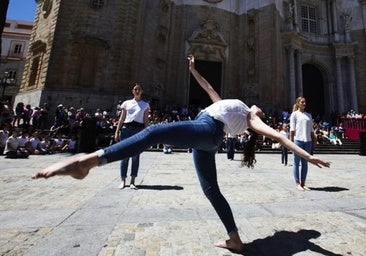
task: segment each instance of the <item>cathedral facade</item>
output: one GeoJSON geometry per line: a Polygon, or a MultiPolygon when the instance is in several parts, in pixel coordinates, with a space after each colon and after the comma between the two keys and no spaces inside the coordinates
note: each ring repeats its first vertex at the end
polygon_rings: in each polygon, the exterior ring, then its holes
{"type": "Polygon", "coordinates": [[[249,105],[256,104],[268,112],[277,112],[291,108],[297,96],[305,96],[310,111],[327,119],[333,112],[344,113],[351,109],[366,113],[366,0],[271,0],[263,1],[241,0],[44,0],[39,2],[21,86],[15,101],[29,102],[33,107],[47,102],[52,109],[60,103],[93,111],[97,108],[112,109],[118,101],[132,97],[131,88],[136,81],[144,86],[145,96],[153,107],[160,107],[166,104],[182,106],[187,105],[205,106],[209,104],[209,100],[189,74],[186,56],[191,53],[195,55],[197,62],[196,66],[223,98],[239,98],[249,105]]]}

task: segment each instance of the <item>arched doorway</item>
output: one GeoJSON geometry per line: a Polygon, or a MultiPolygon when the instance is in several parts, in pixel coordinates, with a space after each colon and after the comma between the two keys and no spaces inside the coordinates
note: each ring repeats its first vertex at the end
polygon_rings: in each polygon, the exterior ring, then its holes
{"type": "MultiPolygon", "coordinates": [[[[221,95],[221,87],[222,63],[218,62],[197,60],[196,58],[195,62],[195,66],[198,71],[211,85],[218,94],[221,95]]],[[[189,99],[189,104],[198,107],[205,107],[213,103],[207,94],[201,87],[197,82],[191,74],[190,80],[189,99]]]]}
{"type": "Polygon", "coordinates": [[[322,74],[320,70],[316,66],[309,64],[305,64],[302,66],[303,86],[303,95],[306,99],[307,103],[307,111],[311,113],[314,119],[318,116],[322,119],[325,113],[324,96],[324,82],[322,74]]]}

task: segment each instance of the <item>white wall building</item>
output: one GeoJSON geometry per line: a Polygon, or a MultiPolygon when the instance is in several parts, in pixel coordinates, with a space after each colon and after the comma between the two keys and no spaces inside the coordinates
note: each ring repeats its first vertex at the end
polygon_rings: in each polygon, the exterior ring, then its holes
{"type": "Polygon", "coordinates": [[[16,94],[19,90],[22,78],[26,56],[28,52],[29,45],[31,33],[32,32],[33,22],[10,20],[6,20],[6,22],[2,36],[1,55],[0,67],[1,97],[2,100],[9,100],[11,104],[16,94]]]}

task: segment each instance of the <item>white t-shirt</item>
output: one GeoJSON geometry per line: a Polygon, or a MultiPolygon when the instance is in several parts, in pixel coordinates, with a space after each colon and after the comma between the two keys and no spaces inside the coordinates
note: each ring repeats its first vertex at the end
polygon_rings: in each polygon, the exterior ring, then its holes
{"type": "Polygon", "coordinates": [[[314,132],[313,125],[312,117],[310,113],[298,111],[293,112],[290,117],[290,131],[294,131],[295,132],[294,136],[294,140],[296,140],[306,142],[312,141],[311,133],[314,132]]]}
{"type": "Polygon", "coordinates": [[[19,143],[19,147],[25,147],[27,142],[29,141],[29,138],[27,137],[20,136],[18,137],[19,143]]]}
{"type": "Polygon", "coordinates": [[[216,102],[201,111],[207,113],[215,119],[220,121],[224,123],[224,132],[234,135],[242,134],[248,128],[247,123],[247,116],[250,111],[249,107],[241,101],[237,99],[225,99],[216,102]]]}
{"type": "Polygon", "coordinates": [[[41,142],[38,138],[32,137],[34,138],[31,138],[29,142],[30,142],[30,146],[32,150],[39,149],[41,146],[41,142]]]}
{"type": "Polygon", "coordinates": [[[129,123],[135,121],[135,122],[144,123],[144,114],[145,110],[149,108],[149,104],[143,100],[137,101],[134,99],[130,99],[132,100],[127,100],[123,102],[121,108],[125,110],[126,110],[126,117],[124,123],[129,123]]]}

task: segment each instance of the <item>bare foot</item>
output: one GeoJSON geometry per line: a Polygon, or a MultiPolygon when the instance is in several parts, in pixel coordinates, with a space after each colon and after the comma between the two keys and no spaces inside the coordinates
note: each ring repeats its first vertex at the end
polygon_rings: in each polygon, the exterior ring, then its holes
{"type": "Polygon", "coordinates": [[[48,167],[37,173],[32,176],[32,179],[47,178],[45,179],[52,177],[56,175],[69,175],[76,179],[81,179],[85,178],[88,174],[90,169],[98,165],[99,164],[99,160],[96,153],[92,153],[87,155],[79,157],[72,158],[64,161],[59,162],[48,167]]]}
{"type": "Polygon", "coordinates": [[[120,189],[124,189],[125,187],[125,180],[122,180],[118,188],[120,189]]]}
{"type": "Polygon", "coordinates": [[[227,249],[234,253],[240,254],[244,252],[244,244],[240,242],[241,243],[236,243],[229,239],[229,240],[224,241],[222,242],[218,242],[214,244],[217,247],[227,249]]]}
{"type": "Polygon", "coordinates": [[[299,191],[305,191],[305,189],[299,184],[297,184],[296,187],[299,191]]]}

